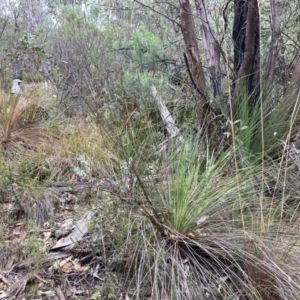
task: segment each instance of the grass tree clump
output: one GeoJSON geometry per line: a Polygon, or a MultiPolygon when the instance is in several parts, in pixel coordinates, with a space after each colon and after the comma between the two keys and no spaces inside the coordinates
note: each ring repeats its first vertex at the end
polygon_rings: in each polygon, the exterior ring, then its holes
{"type": "MultiPolygon", "coordinates": [[[[145,166],[145,157],[140,160],[137,156],[128,162],[127,171],[114,176],[125,174],[127,181],[123,178],[122,183],[131,181],[136,183],[123,185],[121,190],[116,186],[110,186],[111,192],[135,211],[132,229],[122,247],[126,253],[128,270],[127,279],[134,291],[134,299],[140,299],[151,294],[155,299],[298,299],[300,292],[300,286],[297,278],[293,276],[298,270],[290,268],[288,261],[300,261],[294,227],[286,221],[287,216],[281,212],[287,199],[281,194],[276,199],[269,196],[265,191],[274,178],[268,174],[275,174],[274,165],[265,163],[263,169],[256,165],[240,168],[234,162],[237,151],[232,149],[219,153],[204,151],[200,152],[199,138],[186,138],[180,146],[176,143],[170,145],[161,162],[150,172],[145,166]],[[264,184],[260,183],[263,176],[264,184]]],[[[138,153],[146,153],[141,145],[138,153]]]]}

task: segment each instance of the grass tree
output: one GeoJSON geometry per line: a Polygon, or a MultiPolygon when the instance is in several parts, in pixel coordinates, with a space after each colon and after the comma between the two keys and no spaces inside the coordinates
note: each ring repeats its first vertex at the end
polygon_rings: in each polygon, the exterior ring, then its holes
{"type": "Polygon", "coordinates": [[[234,166],[236,152],[233,148],[219,154],[208,151],[199,152],[199,140],[192,138],[186,138],[179,147],[177,143],[172,144],[159,165],[155,169],[155,175],[145,167],[145,157],[138,157],[145,154],[145,144],[137,149],[138,155],[129,161],[126,170],[113,176],[123,182],[132,181],[137,185],[111,185],[110,189],[113,195],[117,196],[122,202],[130,205],[132,218],[129,236],[121,246],[126,254],[129,268],[127,279],[134,291],[136,299],[142,298],[148,288],[155,299],[205,299],[205,297],[228,299],[297,299],[300,291],[299,282],[293,277],[294,271],[289,268],[287,261],[298,261],[297,240],[287,225],[287,214],[297,214],[297,209],[286,206],[286,196],[277,196],[274,200],[268,193],[268,187],[273,184],[283,185],[280,178],[274,184],[272,174],[276,172],[283,173],[274,164],[265,162],[263,169],[256,164],[241,168],[234,166]]]}

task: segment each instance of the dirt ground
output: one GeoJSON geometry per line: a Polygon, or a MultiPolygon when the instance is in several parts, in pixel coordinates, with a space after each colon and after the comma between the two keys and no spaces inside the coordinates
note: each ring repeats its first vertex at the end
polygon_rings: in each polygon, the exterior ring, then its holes
{"type": "Polygon", "coordinates": [[[119,270],[124,268],[121,261],[117,262],[111,259],[110,244],[102,230],[102,224],[108,222],[101,206],[100,196],[98,188],[84,183],[73,184],[52,182],[46,187],[41,187],[40,191],[35,190],[31,193],[19,191],[17,186],[11,187],[11,191],[2,197],[0,205],[1,221],[0,272],[0,299],[104,299],[129,299],[130,295],[125,293],[120,282],[122,276],[119,270]]]}

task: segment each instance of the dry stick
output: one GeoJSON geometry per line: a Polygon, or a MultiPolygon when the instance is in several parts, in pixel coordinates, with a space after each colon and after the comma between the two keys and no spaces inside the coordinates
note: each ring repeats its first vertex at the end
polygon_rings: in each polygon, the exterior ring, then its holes
{"type": "Polygon", "coordinates": [[[146,216],[157,230],[163,235],[165,235],[165,227],[163,223],[162,225],[158,217],[158,214],[155,214],[155,208],[153,205],[153,203],[150,198],[147,192],[143,181],[135,168],[134,164],[131,164],[131,168],[136,177],[137,181],[140,186],[145,197],[150,207],[151,211],[150,213],[144,206],[143,207],[140,201],[137,202],[138,206],[140,206],[143,212],[144,216],[146,216]]]}
{"type": "Polygon", "coordinates": [[[35,273],[32,275],[39,280],[44,283],[48,284],[52,283],[49,281],[44,279],[35,273]]]}
{"type": "Polygon", "coordinates": [[[66,300],[66,298],[65,298],[63,293],[60,287],[58,285],[55,289],[56,294],[59,299],[60,300],[66,300]]]}

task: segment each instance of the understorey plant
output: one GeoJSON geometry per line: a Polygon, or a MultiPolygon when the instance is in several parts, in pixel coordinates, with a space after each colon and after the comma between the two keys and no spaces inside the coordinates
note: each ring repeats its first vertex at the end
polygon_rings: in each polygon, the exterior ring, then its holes
{"type": "MultiPolygon", "coordinates": [[[[147,159],[143,156],[146,150],[143,145],[137,146],[136,156],[128,161],[126,171],[114,173],[115,183],[109,187],[111,192],[130,212],[131,226],[122,246],[122,252],[126,258],[126,273],[127,285],[130,289],[132,299],[142,299],[147,296],[158,299],[297,299],[300,292],[299,282],[293,275],[300,271],[296,266],[299,260],[298,243],[295,233],[298,217],[290,218],[281,211],[286,202],[286,197],[280,194],[276,200],[269,197],[266,192],[269,180],[275,179],[269,174],[274,174],[274,164],[265,162],[263,169],[258,165],[244,166],[240,168],[236,162],[239,150],[231,148],[218,154],[200,149],[198,137],[186,138],[182,143],[170,143],[167,151],[163,153],[152,172],[145,168],[147,159]]],[[[291,208],[289,214],[297,214],[296,209],[291,208]]]]}

